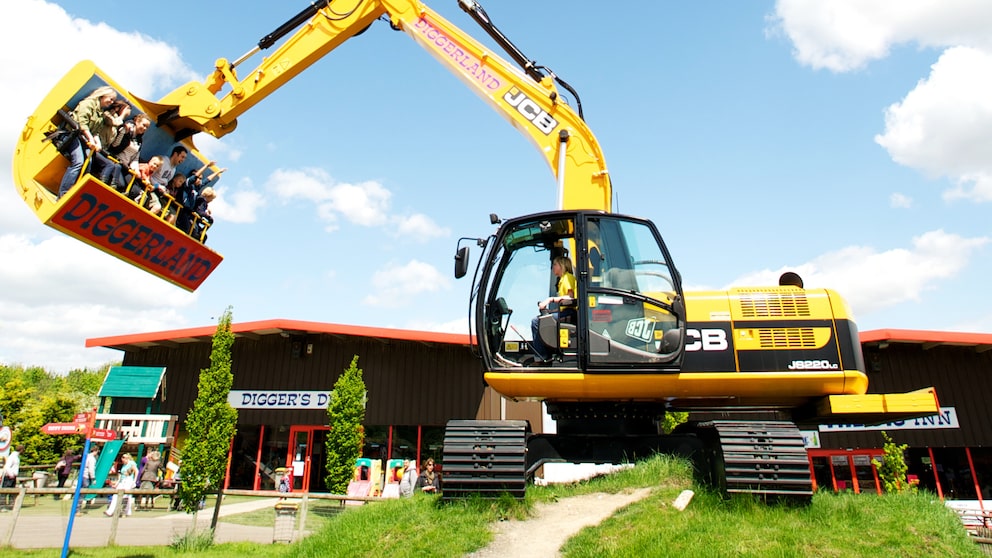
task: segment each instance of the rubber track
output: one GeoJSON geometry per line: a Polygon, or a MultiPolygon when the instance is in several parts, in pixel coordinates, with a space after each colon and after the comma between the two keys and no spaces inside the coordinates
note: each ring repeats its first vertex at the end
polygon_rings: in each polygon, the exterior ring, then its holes
{"type": "Polygon", "coordinates": [[[786,421],[712,421],[699,426],[715,428],[717,434],[725,472],[726,493],[748,493],[769,496],[783,496],[810,499],[812,495],[812,483],[809,462],[801,433],[794,423],[786,421]]]}
{"type": "Polygon", "coordinates": [[[443,499],[458,499],[477,495],[483,498],[496,498],[505,492],[518,499],[524,498],[526,486],[526,461],[528,426],[527,421],[493,421],[454,420],[448,422],[445,432],[443,452],[443,499]]]}

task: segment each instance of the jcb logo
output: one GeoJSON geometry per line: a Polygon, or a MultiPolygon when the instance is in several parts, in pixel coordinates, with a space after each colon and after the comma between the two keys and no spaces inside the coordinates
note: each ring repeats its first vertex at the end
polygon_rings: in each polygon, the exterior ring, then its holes
{"type": "Polygon", "coordinates": [[[686,335],[687,341],[685,347],[685,351],[723,351],[729,348],[726,331],[719,329],[686,329],[686,335]]]}
{"type": "Polygon", "coordinates": [[[528,120],[539,130],[546,135],[551,134],[559,123],[545,111],[534,101],[528,97],[521,91],[515,87],[511,87],[504,95],[504,100],[511,106],[515,108],[522,116],[528,120]]]}
{"type": "Polygon", "coordinates": [[[633,319],[628,321],[625,332],[627,336],[645,342],[652,341],[655,327],[655,322],[641,318],[639,319],[633,319]]]}

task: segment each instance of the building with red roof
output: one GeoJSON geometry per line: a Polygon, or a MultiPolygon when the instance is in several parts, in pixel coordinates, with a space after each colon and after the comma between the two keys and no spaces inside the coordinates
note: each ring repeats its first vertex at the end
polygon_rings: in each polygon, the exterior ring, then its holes
{"type": "MultiPolygon", "coordinates": [[[[318,404],[356,354],[370,394],[367,410],[365,455],[382,458],[440,459],[444,423],[453,418],[526,419],[539,426],[542,414],[539,403],[508,402],[484,385],[480,361],[473,355],[470,335],[347,325],[280,319],[231,324],[236,340],[233,349],[234,384],[230,401],[239,410],[239,426],[232,452],[229,488],[271,488],[276,467],[290,467],[295,490],[323,490],[323,442],[327,424],[326,410],[318,404]]],[[[880,490],[873,459],[881,459],[884,431],[898,444],[908,444],[907,459],[911,478],[945,498],[992,499],[992,419],[986,411],[986,397],[992,393],[992,334],[892,329],[860,332],[871,393],[898,393],[934,386],[941,404],[940,415],[880,425],[825,425],[806,433],[811,469],[818,487],[860,492],[880,490]]],[[[199,371],[208,366],[213,326],[87,339],[86,346],[121,349],[125,366],[164,366],[168,369],[161,411],[184,418],[195,397],[199,371]]],[[[124,401],[115,403],[114,412],[137,412],[124,401]]]]}

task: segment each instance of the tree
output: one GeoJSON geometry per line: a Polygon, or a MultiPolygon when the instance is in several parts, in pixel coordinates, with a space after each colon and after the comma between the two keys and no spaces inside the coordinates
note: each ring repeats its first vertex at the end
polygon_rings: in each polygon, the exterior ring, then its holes
{"type": "Polygon", "coordinates": [[[327,474],[326,483],[330,493],[345,494],[349,483],[353,478],[356,461],[361,455],[364,438],[363,424],[365,419],[366,387],[362,376],[363,372],[357,365],[359,356],[355,355],[350,365],[336,381],[328,408],[330,430],[326,440],[327,456],[327,474]]]}
{"type": "Polygon", "coordinates": [[[0,365],[0,411],[3,415],[4,424],[13,429],[13,445],[24,444],[26,449],[21,456],[24,465],[55,464],[66,449],[82,449],[83,436],[64,435],[52,436],[41,433],[41,427],[48,422],[71,422],[76,414],[92,408],[106,372],[106,366],[101,370],[78,369],[69,372],[68,376],[46,371],[38,367],[0,365]]]}
{"type": "Polygon", "coordinates": [[[665,414],[662,421],[662,429],[665,434],[670,434],[677,426],[686,422],[688,418],[689,412],[684,412],[670,411],[665,414]]]}
{"type": "Polygon", "coordinates": [[[184,511],[188,513],[196,512],[208,488],[219,488],[222,484],[226,468],[229,448],[236,432],[237,412],[228,402],[228,395],[233,383],[233,375],[231,367],[231,350],[235,338],[231,329],[232,311],[229,306],[220,319],[212,341],[211,363],[209,369],[201,369],[198,385],[198,394],[187,416],[185,427],[188,435],[182,454],[181,476],[182,480],[178,491],[184,511]]]}
{"type": "Polygon", "coordinates": [[[885,432],[881,432],[884,441],[883,452],[883,460],[880,464],[876,459],[871,460],[877,470],[885,492],[900,492],[911,488],[906,476],[908,466],[905,461],[905,452],[908,448],[908,444],[896,444],[885,432]]]}
{"type": "Polygon", "coordinates": [[[20,425],[21,419],[21,413],[24,408],[29,405],[35,394],[35,390],[30,386],[19,376],[14,376],[3,384],[3,388],[0,392],[0,412],[2,412],[4,417],[4,423],[14,429],[20,425]]]}
{"type": "Polygon", "coordinates": [[[78,408],[77,400],[60,393],[49,395],[41,395],[24,408],[20,415],[19,427],[14,432],[15,444],[25,444],[25,450],[21,457],[24,464],[55,464],[67,449],[82,450],[84,437],[76,435],[50,435],[42,433],[41,428],[48,423],[59,423],[72,422],[78,408]]]}

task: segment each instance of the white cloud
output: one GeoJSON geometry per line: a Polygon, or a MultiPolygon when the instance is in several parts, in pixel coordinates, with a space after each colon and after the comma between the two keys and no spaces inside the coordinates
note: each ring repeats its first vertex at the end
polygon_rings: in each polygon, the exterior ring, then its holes
{"type": "Polygon", "coordinates": [[[340,220],[367,227],[389,227],[394,236],[421,241],[447,236],[450,232],[425,215],[417,213],[410,215],[393,214],[391,210],[392,193],[377,181],[366,181],[355,184],[338,182],[324,170],[319,168],[280,169],[273,172],[268,179],[267,188],[285,201],[302,200],[315,204],[318,217],[327,223],[326,230],[331,231],[336,230],[340,220]]]}
{"type": "Polygon", "coordinates": [[[966,199],[982,202],[992,200],[992,160],[987,156],[992,148],[992,45],[992,3],[984,0],[835,0],[828,2],[813,0],[778,0],[771,22],[771,31],[784,33],[794,45],[794,57],[802,64],[842,72],[863,68],[872,61],[887,57],[894,46],[909,45],[943,50],[931,69],[901,101],[892,104],[885,110],[885,131],[874,138],[897,163],[920,170],[931,177],[946,177],[954,185],[944,193],[945,200],[966,199]]]}
{"type": "Polygon", "coordinates": [[[225,164],[234,163],[240,160],[243,154],[242,150],[237,145],[237,141],[232,139],[230,135],[220,139],[215,138],[205,133],[194,136],[194,143],[197,149],[206,157],[211,160],[218,161],[224,161],[225,164]]]}
{"type": "MultiPolygon", "coordinates": [[[[16,84],[3,93],[5,110],[0,112],[0,130],[21,129],[26,117],[33,112],[40,100],[78,60],[90,59],[113,79],[127,78],[126,83],[118,83],[144,99],[189,80],[197,79],[195,73],[184,63],[175,47],[141,34],[120,31],[101,23],[71,17],[62,7],[37,0],[20,0],[0,3],[0,20],[5,22],[4,39],[5,47],[0,49],[0,65],[16,84]]],[[[12,152],[14,135],[5,134],[0,144],[6,152],[12,152]]]]}
{"type": "Polygon", "coordinates": [[[900,208],[907,209],[912,207],[913,202],[912,198],[905,195],[901,193],[896,192],[891,194],[889,198],[890,206],[894,208],[900,208]]]}
{"type": "Polygon", "coordinates": [[[235,187],[221,186],[216,188],[217,198],[209,204],[211,214],[216,220],[237,223],[253,223],[257,221],[258,211],[268,203],[262,194],[254,190],[251,179],[241,179],[235,187]]]}
{"type": "Polygon", "coordinates": [[[819,0],[777,0],[774,14],[769,17],[771,33],[782,33],[792,42],[796,60],[817,69],[825,68],[835,72],[844,72],[862,68],[872,61],[886,57],[894,46],[905,44],[940,48],[959,45],[970,45],[992,50],[992,36],[987,32],[992,24],[992,3],[982,0],[833,0],[826,2],[819,0]]]}
{"type": "Polygon", "coordinates": [[[932,67],[929,78],[920,82],[903,100],[888,107],[885,118],[885,132],[874,139],[898,162],[935,176],[946,175],[955,180],[957,185],[950,197],[966,197],[981,201],[992,201],[992,186],[988,178],[992,173],[992,160],[988,155],[992,150],[992,72],[992,54],[971,48],[959,47],[946,50],[932,67]]]}
{"type": "Polygon", "coordinates": [[[394,218],[395,224],[395,236],[407,239],[414,239],[422,242],[434,238],[444,237],[450,235],[450,229],[442,227],[427,216],[419,213],[407,216],[399,216],[394,218]]]}
{"type": "Polygon", "coordinates": [[[418,293],[433,292],[450,289],[450,280],[432,265],[416,260],[412,260],[404,265],[390,264],[374,273],[372,279],[372,288],[374,292],[365,297],[364,303],[371,306],[396,307],[407,305],[418,293]]]}
{"type": "Polygon", "coordinates": [[[378,183],[371,181],[354,184],[336,182],[325,170],[317,168],[305,168],[296,170],[278,169],[271,174],[267,184],[268,188],[286,201],[298,199],[316,203],[318,216],[328,224],[327,229],[331,231],[337,229],[337,223],[340,218],[362,226],[378,226],[386,223],[391,193],[378,183]]]}
{"type": "Polygon", "coordinates": [[[119,352],[84,348],[86,338],[119,334],[123,331],[151,331],[184,326],[180,312],[195,301],[196,296],[171,285],[152,279],[144,272],[67,237],[58,236],[36,243],[23,235],[5,234],[0,239],[0,298],[0,362],[29,364],[43,363],[54,369],[64,371],[77,367],[93,366],[121,356],[119,352]]]}
{"type": "Polygon", "coordinates": [[[914,238],[910,248],[896,248],[881,252],[867,246],[852,246],[822,255],[807,263],[777,270],[764,270],[739,278],[733,282],[733,286],[758,285],[776,285],[780,274],[785,271],[795,271],[802,277],[807,288],[832,288],[844,296],[856,314],[864,315],[905,302],[920,301],[926,291],[936,289],[938,281],[955,276],[966,267],[974,254],[992,240],[988,237],[966,238],[936,229],[914,238]]]}

